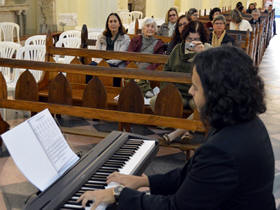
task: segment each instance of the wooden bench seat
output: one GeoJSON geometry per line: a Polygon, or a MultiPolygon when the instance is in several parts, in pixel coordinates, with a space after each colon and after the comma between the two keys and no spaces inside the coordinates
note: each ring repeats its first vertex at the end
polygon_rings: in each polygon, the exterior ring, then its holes
{"type": "MultiPolygon", "coordinates": [[[[108,105],[112,107],[116,107],[117,103],[114,99],[116,96],[120,94],[122,88],[114,87],[107,87],[107,101],[108,105]]],[[[72,89],[72,95],[73,105],[75,105],[80,106],[83,97],[84,89],[72,89]]],[[[48,90],[46,89],[39,91],[39,101],[46,102],[48,101],[48,90]]]]}
{"type": "MultiPolygon", "coordinates": [[[[200,121],[187,120],[182,118],[175,118],[179,120],[173,120],[173,117],[165,117],[163,115],[153,115],[141,114],[130,112],[126,114],[121,114],[126,112],[121,112],[112,110],[96,109],[77,106],[73,106],[73,104],[67,102],[66,105],[60,104],[55,104],[52,102],[46,103],[37,101],[38,90],[36,82],[33,77],[33,76],[29,71],[25,71],[20,77],[17,83],[16,94],[16,100],[11,100],[7,99],[7,88],[5,80],[0,75],[0,107],[28,110],[37,112],[44,107],[49,107],[52,113],[67,114],[74,116],[107,120],[112,120],[122,122],[151,125],[180,128],[203,131],[204,129],[200,121]]],[[[106,71],[99,71],[100,67],[82,65],[60,64],[19,60],[0,58],[0,66],[16,68],[28,68],[34,70],[39,70],[47,72],[59,72],[62,70],[68,73],[74,73],[83,75],[87,74],[97,76],[105,76],[109,75],[116,76],[120,76],[126,78],[150,79],[152,78],[157,81],[183,83],[190,83],[190,74],[169,72],[159,72],[153,71],[152,73],[147,70],[136,70],[131,69],[128,75],[124,69],[120,69],[118,73],[108,67],[106,71]]],[[[66,88],[71,92],[71,87],[68,83],[66,77],[64,81],[55,79],[51,81],[51,87],[54,81],[66,88]]],[[[134,100],[125,97],[124,99],[129,102],[134,100]]],[[[72,96],[68,94],[67,97],[72,100],[72,96]]],[[[63,78],[63,74],[59,74],[58,77],[63,78]]],[[[82,89],[80,90],[79,94],[81,98],[82,89]]],[[[61,91],[51,89],[51,91],[61,91]]],[[[143,98],[142,94],[138,95],[143,98]]]]}

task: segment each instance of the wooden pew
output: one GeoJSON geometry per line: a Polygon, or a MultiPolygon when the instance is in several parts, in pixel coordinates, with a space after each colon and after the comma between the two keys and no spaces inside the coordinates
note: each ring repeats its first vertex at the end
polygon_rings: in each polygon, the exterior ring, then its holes
{"type": "Polygon", "coordinates": [[[252,37],[252,32],[248,31],[231,30],[227,30],[228,35],[229,35],[234,38],[236,46],[241,48],[249,55],[250,44],[250,40],[252,37]]]}
{"type": "MultiPolygon", "coordinates": [[[[135,23],[134,30],[134,34],[128,34],[131,40],[135,35],[141,34],[141,29],[139,27],[139,22],[138,18],[136,18],[135,23]]],[[[168,43],[171,41],[171,37],[170,37],[155,35],[155,38],[162,40],[163,42],[167,44],[168,43]]],[[[83,28],[85,27],[86,29],[86,25],[84,23],[83,28]]],[[[94,43],[93,41],[89,41],[89,42],[94,43]]]]}
{"type": "MultiPolygon", "coordinates": [[[[155,63],[160,64],[158,70],[162,69],[164,64],[167,62],[168,56],[164,55],[149,54],[126,52],[104,51],[98,50],[80,49],[62,48],[54,47],[50,41],[52,37],[48,35],[46,45],[46,61],[50,62],[54,62],[53,57],[55,55],[68,55],[75,56],[74,60],[70,63],[75,64],[89,64],[93,58],[101,58],[104,60],[99,63],[99,66],[110,67],[105,61],[107,59],[113,59],[122,60],[130,62],[126,69],[133,67],[135,68],[136,66],[135,62],[140,62],[155,63]]],[[[85,87],[85,75],[74,75],[70,74],[67,74],[67,78],[72,85],[73,101],[74,104],[80,104],[81,102],[82,94],[85,87]]],[[[47,100],[48,90],[49,81],[53,79],[57,74],[56,72],[45,72],[42,79],[39,83],[39,92],[40,100],[45,101],[47,100]]],[[[112,85],[113,81],[113,77],[100,78],[105,86],[112,104],[114,104],[113,98],[121,92],[121,88],[113,87],[112,85]]],[[[87,39],[87,33],[84,32],[82,35],[82,47],[89,47],[87,46],[93,42],[87,39]]],[[[111,68],[115,71],[119,71],[119,68],[111,68]]]]}
{"type": "MultiPolygon", "coordinates": [[[[36,82],[32,75],[29,71],[25,71],[20,77],[17,83],[17,95],[15,100],[11,100],[7,99],[7,90],[5,80],[0,75],[0,107],[5,108],[28,110],[33,112],[37,112],[48,107],[53,114],[65,114],[80,117],[122,122],[123,123],[129,123],[149,125],[162,126],[167,127],[182,128],[194,131],[203,131],[205,130],[202,124],[199,120],[188,120],[181,117],[183,116],[170,117],[170,115],[164,113],[152,114],[135,113],[134,110],[124,111],[126,109],[119,108],[123,111],[108,110],[104,104],[97,104],[101,97],[96,96],[95,105],[89,104],[88,99],[90,97],[83,97],[83,101],[82,106],[76,106],[72,104],[71,85],[61,72],[54,80],[50,81],[52,87],[57,87],[49,90],[49,95],[52,95],[50,100],[47,102],[38,102],[35,97],[39,94],[36,82]]],[[[59,72],[63,71],[67,73],[100,76],[118,76],[130,79],[145,79],[149,80],[152,78],[155,80],[160,81],[182,83],[190,83],[190,74],[186,74],[169,72],[162,72],[130,69],[128,74],[126,69],[120,69],[119,71],[115,71],[111,68],[100,67],[84,65],[59,64],[42,62],[28,61],[8,59],[4,59],[0,58],[0,66],[16,68],[26,68],[34,70],[41,70],[47,72],[59,72]]],[[[92,92],[100,91],[100,85],[93,82],[90,84],[86,85],[86,89],[83,95],[91,95],[92,92]]],[[[123,97],[124,102],[118,102],[121,104],[131,103],[127,97],[123,97]]],[[[138,97],[142,97],[143,101],[143,95],[138,93],[138,97]]],[[[189,145],[185,145],[182,149],[186,149],[189,145]]],[[[174,101],[169,101],[170,103],[174,105],[174,101]]],[[[128,87],[123,88],[129,91],[128,87]]],[[[99,94],[103,97],[104,97],[104,94],[99,94]]],[[[190,146],[190,148],[194,148],[194,146],[190,146]]]]}

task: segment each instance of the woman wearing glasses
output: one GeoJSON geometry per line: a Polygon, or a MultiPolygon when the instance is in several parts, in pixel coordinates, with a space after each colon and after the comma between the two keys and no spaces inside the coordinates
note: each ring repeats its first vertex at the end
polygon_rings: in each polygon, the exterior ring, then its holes
{"type": "Polygon", "coordinates": [[[233,38],[227,34],[225,29],[226,25],[226,20],[224,16],[223,15],[219,15],[215,17],[213,21],[213,31],[210,35],[209,42],[214,47],[218,47],[224,44],[230,45],[234,45],[234,38],[233,38]]]}
{"type": "Polygon", "coordinates": [[[167,49],[166,54],[169,55],[175,46],[179,43],[181,43],[182,39],[182,33],[184,28],[188,23],[189,22],[186,17],[185,15],[181,15],[178,19],[176,24],[174,33],[173,34],[171,42],[168,44],[168,48],[167,49]]]}
{"type": "MultiPolygon", "coordinates": [[[[210,48],[211,45],[207,43],[208,39],[208,35],[206,30],[204,26],[201,22],[197,21],[192,21],[186,25],[182,33],[182,42],[176,45],[169,56],[168,60],[164,67],[164,71],[174,72],[191,73],[192,71],[192,62],[194,57],[197,53],[202,51],[205,49],[210,48]]],[[[175,83],[175,85],[178,89],[181,94],[184,108],[194,108],[193,100],[191,100],[192,96],[188,94],[189,87],[190,89],[190,84],[185,84],[175,83]]],[[[154,96],[150,102],[152,109],[154,109],[156,98],[158,96],[154,96]]],[[[181,129],[177,129],[181,131],[177,136],[179,136],[183,134],[188,131],[181,129]]],[[[163,82],[161,85],[161,89],[169,83],[163,82]]]]}
{"type": "MultiPolygon", "coordinates": [[[[176,45],[169,56],[168,60],[164,67],[164,71],[178,72],[187,73],[191,73],[193,66],[192,62],[196,54],[207,49],[212,47],[208,42],[208,35],[207,31],[202,23],[198,21],[192,21],[186,25],[182,33],[182,42],[176,45]]],[[[190,109],[194,109],[195,107],[192,97],[188,92],[190,87],[190,84],[175,83],[175,85],[178,89],[181,94],[184,108],[190,109]]],[[[187,130],[183,129],[176,129],[176,130],[167,135],[164,135],[164,139],[169,143],[174,140],[181,136],[179,142],[189,141],[193,136],[187,130]]],[[[152,108],[154,109],[156,98],[156,96],[151,99],[150,103],[152,108]]],[[[161,89],[165,87],[169,83],[163,82],[165,83],[161,83],[161,89]]],[[[192,118],[192,114],[189,118],[190,119],[192,118]]]]}
{"type": "Polygon", "coordinates": [[[178,18],[178,13],[176,8],[170,8],[166,14],[165,23],[163,23],[160,27],[159,32],[158,30],[158,35],[163,36],[171,37],[172,36],[175,29],[175,25],[178,18]]]}
{"type": "MultiPolygon", "coordinates": [[[[164,67],[164,71],[191,73],[192,69],[192,61],[194,57],[197,53],[202,51],[206,48],[208,48],[211,46],[207,43],[208,39],[208,35],[203,24],[198,21],[192,21],[186,25],[182,33],[182,42],[176,45],[173,50],[169,56],[168,60],[164,67]]],[[[190,85],[186,84],[180,84],[176,84],[176,86],[179,90],[182,96],[184,107],[189,107],[193,105],[189,104],[191,97],[188,93],[188,88],[189,90],[190,85]]],[[[166,83],[162,83],[161,88],[166,85],[166,83]]]]}

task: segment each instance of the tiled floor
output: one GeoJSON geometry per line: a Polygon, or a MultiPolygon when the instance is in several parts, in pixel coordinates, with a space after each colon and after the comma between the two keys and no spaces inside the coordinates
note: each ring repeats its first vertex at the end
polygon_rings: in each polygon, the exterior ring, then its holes
{"type": "Polygon", "coordinates": [[[260,66],[260,71],[263,78],[265,82],[267,107],[267,112],[261,116],[266,125],[270,135],[272,142],[274,152],[275,156],[275,186],[274,190],[275,192],[276,202],[279,207],[280,203],[280,68],[279,70],[280,62],[279,50],[280,44],[280,35],[276,35],[271,41],[269,46],[266,51],[260,66]]]}
{"type": "MultiPolygon", "coordinates": [[[[265,82],[266,88],[267,112],[261,115],[261,117],[265,123],[269,132],[272,142],[275,155],[275,192],[277,205],[280,205],[280,68],[279,70],[280,62],[280,58],[278,55],[280,44],[280,35],[273,37],[260,66],[260,72],[265,82]]],[[[14,205],[13,195],[17,195],[18,202],[23,204],[27,194],[37,191],[35,188],[30,187],[30,185],[16,167],[10,157],[0,157],[0,210],[9,210],[11,209],[15,210],[22,209],[23,206],[18,205],[14,205]]],[[[76,148],[81,148],[95,143],[99,140],[86,137],[83,138],[79,137],[79,142],[75,136],[67,135],[67,138],[71,147],[76,148]]],[[[20,120],[13,120],[9,122],[16,125],[20,120]]],[[[171,151],[162,149],[161,154],[165,154],[171,151]]]]}

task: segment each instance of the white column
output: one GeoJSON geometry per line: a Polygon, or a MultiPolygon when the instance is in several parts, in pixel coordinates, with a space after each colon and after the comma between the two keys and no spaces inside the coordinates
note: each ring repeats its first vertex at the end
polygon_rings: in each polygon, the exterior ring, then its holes
{"type": "Polygon", "coordinates": [[[167,12],[169,8],[174,7],[174,0],[146,0],[146,17],[151,17],[153,16],[155,18],[165,18],[166,12],[167,12]]]}
{"type": "MultiPolygon", "coordinates": [[[[59,13],[77,13],[78,19],[78,26],[82,26],[83,24],[87,24],[88,28],[103,28],[105,27],[105,23],[108,15],[113,12],[117,12],[118,6],[118,1],[116,0],[62,0],[58,0],[56,4],[57,8],[57,17],[59,13]]],[[[74,28],[65,27],[66,30],[74,28]]]]}
{"type": "Polygon", "coordinates": [[[118,10],[127,11],[128,11],[128,0],[118,0],[118,10]]]}
{"type": "MultiPolygon", "coordinates": [[[[205,9],[204,8],[203,0],[191,0],[193,1],[185,0],[181,0],[181,12],[185,12],[189,10],[191,8],[196,8],[197,10],[201,9],[205,9]]],[[[210,1],[212,0],[207,0],[210,1]]]]}
{"type": "Polygon", "coordinates": [[[54,31],[56,30],[55,26],[57,21],[56,20],[56,1],[54,0],[39,0],[38,2],[37,9],[38,13],[37,19],[38,17],[38,23],[37,21],[39,31],[37,32],[42,33],[47,33],[48,31],[49,30],[54,31]]]}

